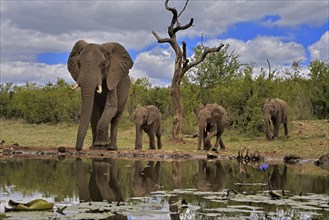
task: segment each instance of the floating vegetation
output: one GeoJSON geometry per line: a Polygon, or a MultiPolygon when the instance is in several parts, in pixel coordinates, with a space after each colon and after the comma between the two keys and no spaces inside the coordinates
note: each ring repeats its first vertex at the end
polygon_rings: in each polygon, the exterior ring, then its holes
{"type": "Polygon", "coordinates": [[[325,219],[329,214],[329,190],[325,187],[329,180],[327,171],[311,164],[288,165],[284,164],[273,164],[265,162],[260,163],[217,160],[207,160],[176,162],[137,161],[106,159],[95,159],[91,161],[87,160],[72,161],[43,161],[30,160],[14,161],[6,160],[0,168],[1,173],[0,184],[0,212],[4,212],[4,207],[11,199],[18,202],[10,204],[23,203],[41,197],[55,204],[52,209],[43,211],[30,211],[10,212],[0,215],[0,218],[17,219],[162,219],[288,219],[325,219]],[[52,170],[51,175],[45,171],[52,170]],[[48,182],[44,182],[46,178],[50,178],[48,182]],[[33,195],[29,192],[39,192],[33,195]]]}

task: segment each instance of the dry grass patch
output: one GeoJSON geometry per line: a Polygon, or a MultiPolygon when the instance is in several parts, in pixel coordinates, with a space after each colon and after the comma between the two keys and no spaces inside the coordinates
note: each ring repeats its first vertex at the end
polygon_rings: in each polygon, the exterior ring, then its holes
{"type": "MultiPolygon", "coordinates": [[[[245,148],[252,152],[257,151],[262,154],[273,155],[284,155],[293,154],[308,158],[316,158],[329,152],[329,122],[326,120],[315,120],[313,121],[293,121],[288,138],[284,137],[281,130],[278,140],[272,141],[266,141],[265,134],[260,137],[249,137],[234,130],[226,130],[223,135],[223,139],[226,146],[226,150],[220,153],[224,155],[236,155],[240,148],[245,148]]],[[[57,147],[61,146],[74,148],[78,124],[71,124],[63,123],[54,125],[52,124],[42,124],[38,125],[32,124],[28,124],[22,120],[12,120],[0,119],[0,141],[5,140],[7,145],[17,143],[21,146],[50,147],[57,147]]],[[[182,141],[172,141],[169,135],[164,135],[162,139],[164,151],[169,151],[198,152],[197,147],[198,138],[186,138],[182,141]]],[[[135,137],[135,128],[133,123],[125,123],[125,125],[120,127],[118,133],[118,145],[120,149],[134,149],[135,137]]],[[[89,128],[85,141],[84,148],[88,148],[91,144],[91,131],[89,128]]],[[[146,134],[143,134],[143,149],[148,149],[148,138],[146,134]]],[[[213,139],[212,143],[216,140],[213,139]]]]}

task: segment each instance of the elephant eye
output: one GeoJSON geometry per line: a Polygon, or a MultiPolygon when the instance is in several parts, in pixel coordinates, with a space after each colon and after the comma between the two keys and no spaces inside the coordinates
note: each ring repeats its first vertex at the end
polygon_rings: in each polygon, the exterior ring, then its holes
{"type": "Polygon", "coordinates": [[[100,65],[100,66],[103,70],[106,66],[106,62],[104,60],[100,65]]]}

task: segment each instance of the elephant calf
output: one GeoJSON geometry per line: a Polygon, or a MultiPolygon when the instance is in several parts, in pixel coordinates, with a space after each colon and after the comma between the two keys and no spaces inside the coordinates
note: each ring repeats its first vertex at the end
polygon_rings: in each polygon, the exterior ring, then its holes
{"type": "Polygon", "coordinates": [[[216,152],[219,144],[222,150],[224,150],[225,146],[221,137],[227,125],[227,114],[225,109],[221,106],[216,103],[212,104],[208,104],[205,106],[201,104],[197,107],[196,113],[198,117],[199,123],[199,134],[198,149],[200,150],[203,141],[204,150],[208,150],[212,147],[210,142],[212,137],[216,136],[216,142],[213,149],[216,152]]]}
{"type": "Polygon", "coordinates": [[[263,113],[266,130],[266,136],[267,140],[271,140],[278,137],[279,129],[279,128],[282,122],[283,126],[284,124],[285,136],[288,136],[287,115],[288,106],[286,102],[285,101],[278,98],[274,99],[267,99],[264,105],[263,106],[263,113]],[[272,134],[270,130],[270,124],[272,121],[274,128],[274,134],[272,137],[272,134]]]}
{"type": "Polygon", "coordinates": [[[135,110],[133,114],[136,130],[135,149],[142,149],[142,133],[143,129],[147,134],[149,138],[149,148],[152,149],[156,149],[155,144],[155,134],[157,138],[157,149],[161,149],[162,148],[161,137],[161,114],[159,110],[156,106],[152,105],[146,106],[142,106],[138,105],[135,110]]]}

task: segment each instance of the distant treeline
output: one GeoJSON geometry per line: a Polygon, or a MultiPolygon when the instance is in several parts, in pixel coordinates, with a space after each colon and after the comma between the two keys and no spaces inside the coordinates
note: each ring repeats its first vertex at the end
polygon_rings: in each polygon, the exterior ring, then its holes
{"type": "MultiPolygon", "coordinates": [[[[187,74],[182,83],[181,94],[183,98],[184,114],[184,133],[194,133],[197,121],[194,110],[200,103],[211,103],[216,102],[226,108],[229,115],[229,126],[251,134],[257,134],[263,131],[262,106],[266,98],[280,98],[287,101],[289,108],[288,116],[289,120],[313,119],[329,119],[329,61],[312,60],[308,66],[309,72],[308,76],[303,75],[299,62],[294,62],[291,67],[283,70],[270,70],[270,68],[262,69],[255,77],[253,65],[240,63],[239,56],[233,53],[228,53],[228,46],[222,51],[216,54],[212,54],[201,64],[187,74]]],[[[81,100],[79,91],[73,91],[68,83],[59,78],[55,84],[39,85],[28,82],[24,85],[15,85],[11,83],[0,83],[0,116],[6,118],[21,118],[30,123],[42,123],[75,122],[79,120],[81,100]]],[[[127,105],[127,111],[124,117],[128,118],[137,105],[148,105],[152,104],[158,107],[162,113],[163,119],[170,130],[172,115],[172,106],[170,94],[170,87],[155,87],[145,78],[133,80],[127,105]]],[[[196,56],[200,55],[201,47],[195,49],[196,56]]]]}

